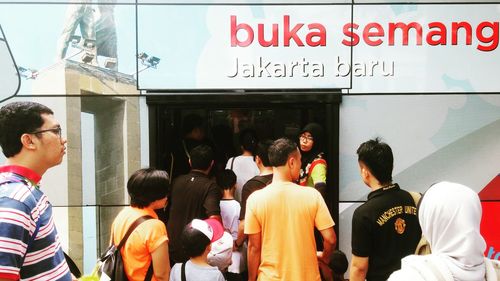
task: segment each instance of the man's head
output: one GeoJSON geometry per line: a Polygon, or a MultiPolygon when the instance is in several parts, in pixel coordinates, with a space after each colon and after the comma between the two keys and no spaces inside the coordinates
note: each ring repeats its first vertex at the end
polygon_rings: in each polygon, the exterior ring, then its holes
{"type": "Polygon", "coordinates": [[[271,140],[266,140],[259,142],[257,146],[255,161],[259,167],[259,161],[265,167],[271,167],[268,154],[269,148],[273,143],[273,141],[271,140]]]}
{"type": "Polygon", "coordinates": [[[65,153],[65,147],[66,139],[62,138],[60,125],[54,117],[51,109],[41,104],[33,102],[14,102],[3,106],[0,110],[0,142],[4,155],[8,158],[23,157],[36,164],[37,168],[42,172],[51,167],[60,164],[65,153]]]}
{"type": "Polygon", "coordinates": [[[42,117],[42,115],[53,115],[53,111],[44,105],[32,102],[14,102],[3,106],[0,110],[0,142],[4,155],[8,158],[14,156],[20,152],[23,145],[21,142],[21,136],[24,134],[33,132],[41,128],[45,121],[42,117]]]}
{"type": "Polygon", "coordinates": [[[199,145],[192,149],[189,154],[190,156],[190,160],[191,167],[192,169],[206,171],[210,169],[213,163],[214,159],[214,155],[213,151],[211,147],[207,145],[199,145]]]}
{"type": "Polygon", "coordinates": [[[253,130],[248,128],[243,130],[242,130],[239,135],[239,142],[243,150],[251,152],[253,155],[255,152],[255,150],[258,142],[256,132],[253,130]]]}
{"type": "Polygon", "coordinates": [[[301,155],[299,151],[296,143],[291,140],[287,138],[280,138],[273,143],[269,148],[268,154],[271,166],[275,167],[279,173],[283,173],[283,175],[292,181],[298,180],[300,171],[301,163],[301,155]]]}
{"type": "Polygon", "coordinates": [[[392,183],[393,157],[392,149],[385,142],[381,142],[379,138],[375,138],[361,144],[357,150],[358,158],[358,162],[360,166],[362,178],[367,185],[370,177],[372,176],[382,185],[392,183]]]}
{"type": "Polygon", "coordinates": [[[211,250],[208,248],[211,243],[216,241],[222,237],[224,232],[222,224],[218,221],[214,219],[208,219],[204,220],[194,219],[185,227],[181,235],[181,243],[186,255],[191,258],[200,256],[206,252],[208,253],[211,250]]]}
{"type": "Polygon", "coordinates": [[[226,169],[218,173],[216,177],[216,181],[219,187],[224,190],[230,190],[235,186],[237,178],[236,174],[231,170],[230,169],[226,169]]]}
{"type": "Polygon", "coordinates": [[[131,199],[130,203],[132,207],[143,208],[150,206],[153,203],[155,203],[154,209],[161,209],[166,205],[167,195],[169,188],[169,178],[168,173],[162,170],[158,170],[151,168],[147,168],[138,170],[132,174],[127,183],[127,190],[131,199]]]}

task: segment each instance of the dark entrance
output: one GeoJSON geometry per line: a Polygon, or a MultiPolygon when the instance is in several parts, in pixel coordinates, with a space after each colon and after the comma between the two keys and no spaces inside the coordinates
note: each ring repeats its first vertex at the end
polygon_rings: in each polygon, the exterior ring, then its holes
{"type": "Polygon", "coordinates": [[[326,93],[261,94],[237,95],[189,95],[147,96],[147,103],[149,108],[150,136],[150,165],[172,173],[172,155],[174,147],[179,143],[183,135],[182,129],[184,117],[191,114],[202,116],[205,135],[209,142],[218,147],[217,164],[218,169],[224,169],[227,159],[240,153],[237,135],[240,130],[247,128],[253,128],[257,133],[259,139],[276,139],[282,137],[288,137],[296,141],[301,128],[310,122],[317,122],[323,126],[327,137],[325,150],[328,164],[327,193],[326,201],[336,222],[338,222],[338,164],[339,106],[341,97],[339,93],[332,92],[326,93]]]}

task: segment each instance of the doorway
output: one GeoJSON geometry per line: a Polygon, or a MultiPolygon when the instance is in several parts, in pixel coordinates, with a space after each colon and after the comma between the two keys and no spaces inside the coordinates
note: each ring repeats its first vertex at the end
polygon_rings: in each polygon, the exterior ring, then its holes
{"type": "Polygon", "coordinates": [[[338,142],[339,106],[341,99],[340,93],[322,93],[253,94],[241,95],[188,95],[148,96],[150,144],[150,162],[151,166],[165,170],[175,177],[176,173],[172,169],[172,155],[174,147],[180,142],[183,136],[183,127],[186,117],[192,115],[200,116],[203,121],[203,127],[206,140],[216,148],[216,169],[224,169],[227,159],[240,154],[238,139],[238,133],[242,130],[249,128],[255,131],[259,140],[274,139],[285,137],[297,140],[300,131],[307,123],[314,122],[318,123],[324,128],[326,137],[325,146],[328,168],[326,201],[335,221],[338,221],[338,142]]]}

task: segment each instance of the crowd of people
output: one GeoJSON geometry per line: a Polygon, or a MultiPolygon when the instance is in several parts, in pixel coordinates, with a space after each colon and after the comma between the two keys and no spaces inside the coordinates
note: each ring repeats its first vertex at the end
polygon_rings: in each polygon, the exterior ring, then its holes
{"type": "MultiPolygon", "coordinates": [[[[278,280],[302,281],[307,280],[366,280],[370,281],[387,280],[449,280],[462,281],[499,280],[500,263],[484,258],[485,242],[479,232],[481,209],[479,198],[471,188],[456,183],[440,182],[431,186],[419,200],[392,181],[393,157],[391,147],[377,138],[362,143],[357,150],[361,179],[371,190],[366,201],[355,210],[352,220],[352,252],[349,279],[343,279],[349,266],[347,256],[336,248],[337,240],[332,217],[325,201],[327,164],[323,148],[324,132],[317,123],[306,124],[296,139],[258,140],[253,131],[240,131],[241,155],[228,159],[225,169],[212,176],[215,157],[213,149],[199,140],[200,133],[186,132],[193,140],[184,144],[180,153],[188,160],[189,170],[181,167],[173,180],[166,171],[145,167],[132,174],[126,184],[131,203],[117,215],[111,227],[111,243],[117,245],[140,217],[149,218],[136,227],[121,250],[125,272],[129,280],[211,281],[278,280]],[[427,240],[431,250],[429,255],[414,255],[417,243],[427,240]],[[168,209],[165,216],[158,216],[158,210],[168,209]]],[[[47,170],[61,163],[65,153],[67,140],[61,134],[61,127],[48,107],[34,102],[13,102],[0,108],[0,144],[7,160],[0,170],[0,280],[76,280],[69,267],[55,225],[50,202],[40,187],[40,180],[47,170]]]]}

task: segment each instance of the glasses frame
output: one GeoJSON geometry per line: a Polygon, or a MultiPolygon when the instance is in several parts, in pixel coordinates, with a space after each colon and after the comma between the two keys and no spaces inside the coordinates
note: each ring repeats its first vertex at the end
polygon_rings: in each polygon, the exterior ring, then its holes
{"type": "Polygon", "coordinates": [[[39,134],[49,132],[51,132],[55,134],[61,138],[62,136],[62,129],[61,127],[58,127],[54,128],[46,129],[42,130],[38,130],[30,133],[31,134],[39,134]]]}
{"type": "Polygon", "coordinates": [[[308,141],[306,142],[314,141],[314,138],[312,136],[300,135],[299,138],[301,140],[308,141]]]}

